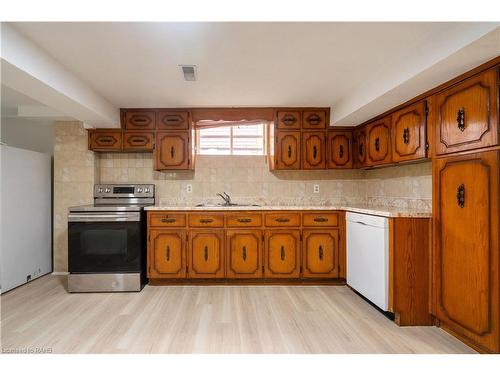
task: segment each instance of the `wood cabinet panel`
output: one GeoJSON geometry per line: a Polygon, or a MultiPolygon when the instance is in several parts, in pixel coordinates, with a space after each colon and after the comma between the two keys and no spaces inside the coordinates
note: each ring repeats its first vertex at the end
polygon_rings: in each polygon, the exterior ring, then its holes
{"type": "Polygon", "coordinates": [[[321,230],[317,229],[311,230],[308,229],[303,231],[303,243],[302,247],[303,261],[303,277],[318,278],[333,278],[338,277],[339,269],[339,229],[327,229],[321,230]]]}
{"type": "Polygon", "coordinates": [[[156,127],[156,111],[152,110],[122,110],[122,125],[125,129],[130,130],[154,130],[156,127]]]}
{"type": "Polygon", "coordinates": [[[355,130],[353,136],[353,160],[355,168],[361,168],[367,165],[367,146],[366,127],[362,127],[355,130]]]}
{"type": "Polygon", "coordinates": [[[228,278],[261,278],[263,273],[262,270],[262,230],[249,230],[239,229],[237,230],[227,230],[226,234],[227,244],[226,257],[227,255],[227,269],[226,273],[228,278]]]}
{"type": "Polygon", "coordinates": [[[182,213],[149,213],[149,226],[154,227],[182,227],[186,226],[186,214],[182,213]]]}
{"type": "Polygon", "coordinates": [[[262,213],[225,213],[226,221],[226,227],[260,227],[262,224],[262,213]]]}
{"type": "Polygon", "coordinates": [[[186,231],[182,230],[149,230],[148,253],[148,277],[153,278],[182,278],[186,277],[186,231]]]}
{"type": "Polygon", "coordinates": [[[154,147],[154,132],[142,132],[128,131],[123,133],[123,151],[153,151],[154,147]]]}
{"type": "Polygon", "coordinates": [[[206,230],[189,230],[188,277],[193,278],[222,278],[225,276],[224,238],[222,230],[204,229],[206,230]]]}
{"type": "Polygon", "coordinates": [[[223,213],[206,213],[190,213],[188,221],[190,227],[200,227],[221,228],[224,226],[224,217],[223,213]]]}
{"type": "Polygon", "coordinates": [[[448,89],[436,94],[436,123],[434,127],[435,131],[435,148],[436,154],[445,154],[497,145],[499,140],[498,119],[498,67],[475,76],[453,86],[448,89]]]}
{"type": "Polygon", "coordinates": [[[499,272],[499,244],[498,240],[499,224],[499,151],[493,151],[435,160],[433,168],[434,188],[434,229],[435,237],[433,255],[434,314],[452,331],[483,350],[499,352],[500,348],[500,336],[499,321],[500,317],[499,272]]]}
{"type": "Polygon", "coordinates": [[[326,167],[325,156],[325,132],[302,132],[302,169],[323,169],[326,167]]]}
{"type": "Polygon", "coordinates": [[[317,213],[311,213],[307,212],[302,214],[303,220],[302,219],[303,226],[308,227],[325,227],[323,226],[335,227],[339,226],[339,213],[329,213],[325,212],[317,213]]]}
{"type": "Polygon", "coordinates": [[[155,164],[157,170],[168,169],[189,169],[190,163],[190,149],[189,132],[157,132],[157,142],[154,154],[155,164]]]}
{"type": "Polygon", "coordinates": [[[301,254],[300,249],[300,231],[287,229],[285,230],[275,229],[265,231],[265,246],[264,275],[268,278],[300,278],[300,273],[301,254]]]}
{"type": "Polygon", "coordinates": [[[276,161],[275,163],[276,169],[300,169],[301,165],[301,133],[297,131],[292,131],[288,132],[282,131],[278,131],[276,135],[276,147],[275,151],[276,155],[276,161]]]}
{"type": "Polygon", "coordinates": [[[328,168],[334,169],[335,168],[353,168],[352,153],[352,131],[329,131],[327,137],[327,143],[326,147],[327,155],[327,162],[328,168]]]}
{"type": "Polygon", "coordinates": [[[95,151],[104,151],[108,152],[113,151],[122,151],[122,135],[121,131],[89,131],[88,135],[89,139],[89,149],[95,151]]]}
{"type": "Polygon", "coordinates": [[[167,111],[159,111],[158,120],[158,129],[163,130],[185,130],[189,129],[189,111],[175,111],[169,110],[167,111]]]}
{"type": "Polygon", "coordinates": [[[326,111],[304,111],[302,115],[302,125],[303,129],[313,130],[314,129],[326,129],[326,111]]]}
{"type": "Polygon", "coordinates": [[[391,144],[390,137],[391,133],[390,129],[391,125],[391,117],[389,116],[368,125],[367,126],[368,151],[367,158],[367,164],[371,166],[389,163],[392,161],[391,152],[391,144]]]}
{"type": "Polygon", "coordinates": [[[278,111],[277,116],[277,122],[278,120],[277,128],[285,130],[301,130],[301,115],[299,111],[278,111]]]}
{"type": "Polygon", "coordinates": [[[404,161],[421,159],[426,157],[427,146],[426,141],[426,102],[423,101],[407,107],[392,114],[392,135],[393,157],[393,161],[397,162],[404,161]]]}
{"type": "Polygon", "coordinates": [[[265,226],[270,227],[300,227],[300,213],[296,212],[274,212],[272,213],[265,213],[265,217],[264,222],[265,222],[265,226]]]}

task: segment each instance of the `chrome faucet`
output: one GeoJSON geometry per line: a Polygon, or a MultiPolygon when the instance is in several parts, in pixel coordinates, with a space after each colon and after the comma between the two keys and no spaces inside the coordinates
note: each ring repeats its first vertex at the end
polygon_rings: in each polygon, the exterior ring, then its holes
{"type": "Polygon", "coordinates": [[[229,195],[225,192],[221,193],[217,193],[217,195],[221,197],[224,201],[226,206],[231,206],[231,199],[229,195]]]}

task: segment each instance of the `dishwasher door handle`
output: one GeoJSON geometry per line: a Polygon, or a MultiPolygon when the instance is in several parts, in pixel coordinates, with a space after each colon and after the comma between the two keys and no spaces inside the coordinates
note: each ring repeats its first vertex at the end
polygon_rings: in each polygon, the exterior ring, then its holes
{"type": "Polygon", "coordinates": [[[368,226],[368,224],[364,222],[358,221],[353,222],[359,224],[366,226],[368,226]]]}

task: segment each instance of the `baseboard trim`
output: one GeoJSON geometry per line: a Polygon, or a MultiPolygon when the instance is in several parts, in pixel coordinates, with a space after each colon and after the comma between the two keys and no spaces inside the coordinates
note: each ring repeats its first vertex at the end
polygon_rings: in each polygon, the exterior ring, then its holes
{"type": "Polygon", "coordinates": [[[69,272],[65,271],[63,272],[59,272],[55,271],[51,273],[52,275],[59,276],[64,276],[69,275],[69,272]]]}

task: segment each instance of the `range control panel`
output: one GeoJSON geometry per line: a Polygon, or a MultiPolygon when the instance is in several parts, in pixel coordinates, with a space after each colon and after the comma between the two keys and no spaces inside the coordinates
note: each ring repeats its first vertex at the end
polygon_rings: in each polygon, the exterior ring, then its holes
{"type": "Polygon", "coordinates": [[[155,184],[95,184],[94,187],[94,198],[135,198],[154,197],[155,184]]]}

